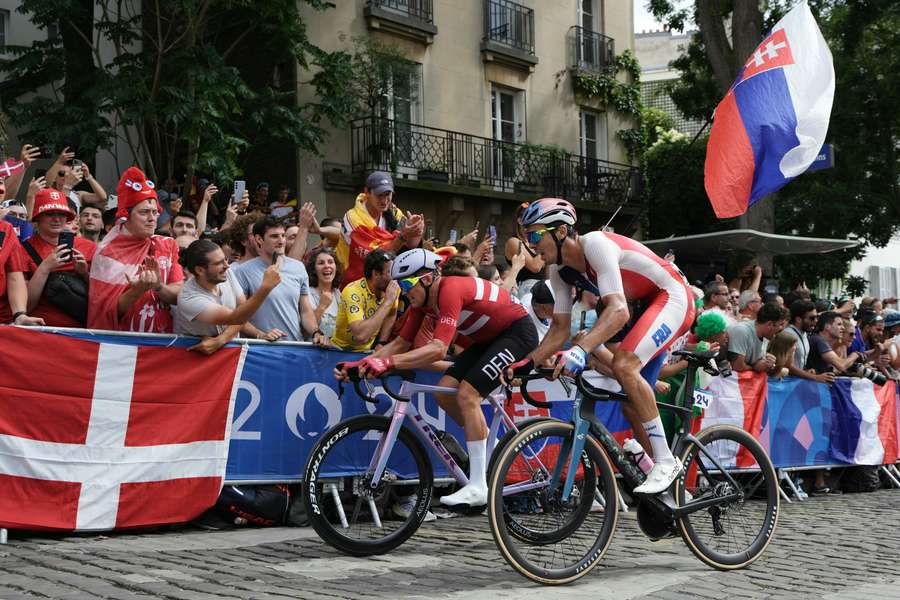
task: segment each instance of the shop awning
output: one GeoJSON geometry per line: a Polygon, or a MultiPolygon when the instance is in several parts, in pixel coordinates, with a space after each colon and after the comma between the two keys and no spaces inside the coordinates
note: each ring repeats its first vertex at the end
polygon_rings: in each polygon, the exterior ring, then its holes
{"type": "Polygon", "coordinates": [[[769,233],[748,229],[734,230],[642,241],[647,246],[662,257],[671,249],[679,259],[707,260],[712,257],[720,257],[742,251],[754,254],[784,255],[801,254],[820,254],[857,246],[860,242],[855,240],[802,237],[769,233]]]}

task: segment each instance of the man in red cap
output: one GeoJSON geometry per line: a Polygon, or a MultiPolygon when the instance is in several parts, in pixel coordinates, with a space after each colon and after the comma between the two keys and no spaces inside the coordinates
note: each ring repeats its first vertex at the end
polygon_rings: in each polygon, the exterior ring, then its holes
{"type": "Polygon", "coordinates": [[[70,237],[73,247],[61,242],[60,234],[70,230],[67,226],[77,217],[63,193],[51,188],[45,188],[36,193],[32,219],[36,224],[36,232],[22,243],[20,251],[24,274],[28,282],[28,301],[27,308],[32,315],[43,319],[48,326],[83,327],[85,322],[84,304],[49,294],[47,283],[51,273],[58,272],[72,273],[71,277],[77,276],[87,281],[91,262],[96,248],[94,243],[82,237],[70,237]]]}
{"type": "Polygon", "coordinates": [[[170,305],[175,304],[185,276],[178,261],[178,246],[172,238],[154,235],[160,213],[155,187],[138,167],[129,167],[122,176],[117,188],[118,203],[116,224],[99,244],[90,271],[90,296],[88,318],[88,328],[142,332],[170,333],[174,330],[170,305]]]}

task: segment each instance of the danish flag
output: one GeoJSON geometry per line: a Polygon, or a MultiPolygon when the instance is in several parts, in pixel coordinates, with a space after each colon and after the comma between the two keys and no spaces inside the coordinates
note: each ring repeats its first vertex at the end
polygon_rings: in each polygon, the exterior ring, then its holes
{"type": "Polygon", "coordinates": [[[11,158],[0,164],[0,176],[5,177],[10,177],[20,171],[24,170],[25,167],[24,162],[11,158]]]}
{"type": "Polygon", "coordinates": [[[234,399],[245,352],[244,348],[223,348],[210,357],[192,353],[184,349],[94,342],[14,327],[0,327],[0,490],[0,527],[29,529],[104,530],[189,521],[216,502],[224,478],[234,399]]]}

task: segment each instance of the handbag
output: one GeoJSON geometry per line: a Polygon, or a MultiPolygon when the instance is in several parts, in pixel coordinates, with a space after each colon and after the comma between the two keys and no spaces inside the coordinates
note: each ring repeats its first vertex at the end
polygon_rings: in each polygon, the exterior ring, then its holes
{"type": "MultiPolygon", "coordinates": [[[[88,309],[88,282],[77,273],[65,271],[54,271],[49,274],[43,290],[43,296],[52,304],[68,316],[79,322],[82,326],[86,324],[88,309]]],[[[40,265],[43,260],[29,242],[25,240],[22,244],[36,265],[40,265]]]]}

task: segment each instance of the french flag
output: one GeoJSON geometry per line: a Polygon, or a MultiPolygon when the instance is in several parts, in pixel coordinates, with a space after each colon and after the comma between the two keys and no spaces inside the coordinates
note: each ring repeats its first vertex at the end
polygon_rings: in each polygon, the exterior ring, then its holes
{"type": "MultiPolygon", "coordinates": [[[[709,390],[713,395],[714,399],[704,411],[701,427],[705,428],[721,424],[733,425],[749,433],[759,440],[765,449],[769,452],[769,438],[761,435],[765,418],[768,377],[764,374],[750,371],[736,373],[728,377],[715,377],[710,380],[709,390]]],[[[733,444],[722,443],[716,445],[714,452],[725,467],[751,468],[757,464],[752,456],[733,444]]]]}
{"type": "Polygon", "coordinates": [[[810,166],[822,147],[827,132],[835,89],[835,79],[832,56],[806,2],[801,2],[778,22],[747,60],[727,94],[717,107],[708,145],[705,166],[705,188],[718,218],[731,218],[745,213],[750,205],[779,189],[810,166]]]}
{"type": "Polygon", "coordinates": [[[832,386],[832,409],[833,413],[830,452],[833,458],[846,463],[866,465],[878,465],[895,463],[898,458],[898,421],[896,387],[894,381],[889,381],[885,386],[877,386],[867,379],[850,379],[838,378],[832,386]]]}

